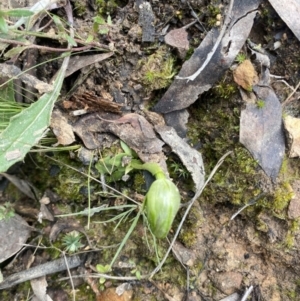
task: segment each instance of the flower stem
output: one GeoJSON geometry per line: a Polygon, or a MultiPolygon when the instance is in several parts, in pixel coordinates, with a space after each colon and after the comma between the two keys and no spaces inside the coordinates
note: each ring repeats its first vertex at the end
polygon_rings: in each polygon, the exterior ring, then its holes
{"type": "Polygon", "coordinates": [[[135,169],[139,169],[146,170],[152,174],[156,179],[165,179],[166,177],[163,171],[160,166],[156,163],[148,163],[140,164],[138,160],[132,160],[131,162],[131,166],[135,169]]]}

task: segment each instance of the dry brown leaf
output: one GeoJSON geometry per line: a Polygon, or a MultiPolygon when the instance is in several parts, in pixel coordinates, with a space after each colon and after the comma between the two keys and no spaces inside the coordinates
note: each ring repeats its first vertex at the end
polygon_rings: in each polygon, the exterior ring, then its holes
{"type": "Polygon", "coordinates": [[[253,87],[257,100],[263,102],[263,106],[261,107],[254,103],[248,102],[243,110],[242,109],[240,121],[240,141],[249,151],[258,162],[268,176],[275,180],[279,172],[282,162],[285,150],[285,145],[282,121],[282,110],[281,105],[274,91],[268,86],[261,84],[253,87]]]}
{"type": "Polygon", "coordinates": [[[46,280],[46,277],[42,277],[35,279],[31,280],[31,286],[33,291],[35,295],[32,300],[33,301],[52,301],[52,299],[47,293],[47,288],[48,284],[46,280]]]}
{"type": "Polygon", "coordinates": [[[186,169],[190,172],[196,188],[198,191],[204,185],[205,179],[205,173],[204,166],[201,154],[196,150],[187,144],[182,138],[178,136],[176,132],[172,127],[164,126],[156,126],[155,129],[160,135],[163,141],[171,147],[172,151],[178,155],[186,169]]]}
{"type": "Polygon", "coordinates": [[[22,72],[19,68],[14,65],[4,64],[0,64],[0,73],[2,77],[15,78],[17,77],[26,84],[31,87],[32,87],[36,88],[39,92],[40,94],[44,93],[48,93],[52,91],[53,90],[53,86],[46,83],[29,74],[22,72]]]}
{"type": "Polygon", "coordinates": [[[5,177],[8,180],[15,186],[24,194],[30,198],[34,200],[36,200],[37,196],[36,198],[37,191],[35,187],[29,182],[18,177],[14,175],[11,175],[7,173],[1,173],[1,175],[5,177]]]}
{"type": "Polygon", "coordinates": [[[250,60],[245,60],[235,69],[233,73],[234,79],[235,82],[244,89],[248,91],[252,91],[252,87],[258,82],[258,76],[256,70],[255,70],[253,65],[250,60]]]}
{"type": "Polygon", "coordinates": [[[159,164],[167,174],[167,169],[164,154],[162,150],[163,142],[156,137],[153,127],[143,116],[136,114],[127,114],[120,118],[112,120],[110,119],[120,117],[115,114],[110,114],[107,120],[98,114],[90,114],[92,115],[82,117],[73,127],[74,132],[83,140],[83,142],[88,149],[94,149],[101,146],[102,143],[99,137],[101,133],[111,133],[123,140],[129,147],[135,151],[143,162],[155,162],[159,164]]]}
{"type": "Polygon", "coordinates": [[[278,14],[287,25],[292,31],[298,39],[299,41],[300,39],[300,23],[299,19],[300,9],[300,4],[299,0],[291,0],[287,1],[279,0],[269,0],[269,1],[278,14]]]}
{"type": "Polygon", "coordinates": [[[70,59],[70,60],[66,73],[65,77],[67,77],[77,71],[87,66],[91,65],[104,60],[110,57],[115,53],[111,52],[108,52],[110,53],[103,53],[94,55],[82,56],[72,56],[70,59]]]}
{"type": "Polygon", "coordinates": [[[0,222],[0,262],[2,262],[9,258],[19,251],[23,246],[30,234],[30,228],[26,221],[18,215],[12,217],[7,219],[2,219],[0,222]]]}
{"type": "Polygon", "coordinates": [[[68,145],[72,144],[75,140],[75,136],[73,132],[72,126],[68,123],[67,118],[65,118],[60,110],[56,109],[54,109],[52,113],[51,119],[51,123],[50,125],[53,131],[53,132],[56,136],[59,144],[64,145],[68,145]]]}

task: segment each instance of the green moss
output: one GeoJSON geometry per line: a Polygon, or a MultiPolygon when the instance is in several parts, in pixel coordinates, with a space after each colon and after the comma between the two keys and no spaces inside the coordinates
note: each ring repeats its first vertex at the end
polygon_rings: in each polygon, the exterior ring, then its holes
{"type": "Polygon", "coordinates": [[[299,230],[300,224],[299,226],[300,220],[298,219],[296,220],[294,220],[290,221],[289,225],[289,229],[286,236],[285,241],[285,245],[287,249],[291,249],[294,247],[295,241],[295,237],[299,230]]]}
{"type": "Polygon", "coordinates": [[[139,75],[141,80],[147,91],[151,91],[161,89],[169,86],[172,81],[172,78],[176,75],[175,68],[175,61],[165,46],[162,46],[154,53],[146,58],[141,60],[139,63],[140,68],[139,69],[139,75]]]}
{"type": "Polygon", "coordinates": [[[191,120],[189,124],[189,128],[188,135],[193,145],[201,145],[200,151],[202,153],[207,174],[211,171],[219,159],[228,151],[232,151],[231,155],[227,157],[225,161],[219,169],[208,186],[204,191],[202,195],[203,200],[210,203],[219,202],[229,202],[238,205],[243,204],[256,195],[260,193],[255,176],[258,170],[258,164],[244,147],[238,142],[239,132],[239,122],[240,110],[232,97],[225,101],[220,97],[219,93],[214,90],[204,96],[207,101],[202,101],[196,104],[191,110],[191,120]]]}
{"type": "MultiPolygon", "coordinates": [[[[68,201],[68,205],[80,204],[87,199],[87,177],[76,171],[77,170],[88,174],[88,167],[83,165],[82,163],[74,159],[72,159],[69,152],[57,152],[48,157],[44,155],[36,154],[31,155],[31,159],[26,166],[27,168],[25,172],[27,174],[28,178],[41,193],[48,189],[50,189],[58,194],[61,200],[68,201]],[[31,164],[34,159],[35,165],[31,164]],[[77,169],[75,170],[71,169],[70,167],[77,169]]],[[[91,191],[99,190],[100,184],[91,181],[91,191]]],[[[96,198],[95,194],[91,194],[92,199],[96,198]]]]}
{"type": "Polygon", "coordinates": [[[74,5],[75,11],[78,16],[83,16],[87,11],[86,4],[85,2],[80,0],[76,0],[74,3],[74,5]]]}
{"type": "Polygon", "coordinates": [[[298,296],[299,296],[297,292],[294,290],[287,290],[285,293],[285,294],[289,299],[290,300],[296,300],[294,301],[298,300],[298,296]]]}
{"type": "Polygon", "coordinates": [[[274,193],[274,198],[272,206],[273,212],[276,215],[280,215],[281,217],[284,213],[283,214],[284,209],[286,209],[293,195],[293,191],[289,183],[288,182],[284,182],[280,184],[279,184],[274,193]]]}
{"type": "Polygon", "coordinates": [[[199,208],[195,206],[191,208],[191,209],[179,236],[180,241],[188,248],[192,248],[196,245],[197,241],[197,237],[199,229],[203,221],[203,218],[202,213],[199,208]]]}
{"type": "Polygon", "coordinates": [[[184,179],[188,179],[190,176],[190,174],[186,168],[179,159],[171,159],[167,161],[171,178],[175,178],[175,179],[179,178],[184,179]]]}
{"type": "Polygon", "coordinates": [[[266,104],[264,100],[258,99],[256,102],[256,104],[259,109],[263,109],[264,108],[266,104]]]}
{"type": "Polygon", "coordinates": [[[118,6],[116,1],[112,0],[96,0],[96,4],[98,8],[100,15],[111,14],[115,11],[118,6]]]}
{"type": "Polygon", "coordinates": [[[142,173],[135,173],[133,177],[134,179],[133,189],[137,192],[140,193],[144,193],[146,192],[145,187],[146,189],[145,185],[145,181],[144,177],[142,173]]]}
{"type": "Polygon", "coordinates": [[[215,85],[213,89],[213,93],[215,93],[215,96],[218,97],[226,99],[228,99],[232,96],[237,92],[237,88],[235,84],[233,83],[229,83],[225,81],[222,81],[215,85]]]}
{"type": "Polygon", "coordinates": [[[219,15],[221,15],[221,10],[218,4],[214,5],[213,3],[207,6],[207,17],[208,15],[207,25],[210,27],[212,27],[216,25],[217,21],[221,21],[217,19],[218,14],[219,15]]]}
{"type": "Polygon", "coordinates": [[[235,59],[236,62],[241,63],[245,61],[247,59],[247,55],[244,53],[242,52],[238,54],[235,59]]]}

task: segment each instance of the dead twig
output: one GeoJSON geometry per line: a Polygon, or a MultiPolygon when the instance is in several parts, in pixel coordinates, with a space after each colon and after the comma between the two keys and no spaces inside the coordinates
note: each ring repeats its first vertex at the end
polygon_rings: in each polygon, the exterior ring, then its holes
{"type": "Polygon", "coordinates": [[[292,97],[296,92],[299,88],[300,86],[300,80],[299,82],[295,88],[289,95],[282,104],[282,108],[283,107],[293,99],[291,99],[292,97]]]}

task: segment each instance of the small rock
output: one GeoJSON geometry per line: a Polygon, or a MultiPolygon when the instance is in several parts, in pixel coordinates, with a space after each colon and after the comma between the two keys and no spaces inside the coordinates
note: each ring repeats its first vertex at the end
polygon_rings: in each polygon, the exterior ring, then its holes
{"type": "Polygon", "coordinates": [[[293,182],[292,187],[294,194],[295,194],[291,201],[290,201],[288,209],[288,217],[291,219],[296,219],[300,217],[300,181],[298,180],[297,180],[293,182]]]}
{"type": "Polygon", "coordinates": [[[179,48],[187,50],[189,49],[189,44],[187,30],[186,32],[185,28],[178,28],[180,29],[175,29],[170,31],[165,37],[165,43],[176,48],[179,48]]]}
{"type": "Polygon", "coordinates": [[[214,273],[211,278],[210,276],[212,282],[214,283],[217,288],[225,294],[228,295],[232,294],[240,288],[242,281],[243,277],[242,274],[235,272],[222,272],[220,273],[214,273]]]}
{"type": "Polygon", "coordinates": [[[299,217],[300,217],[300,199],[298,198],[296,199],[292,199],[290,202],[288,209],[288,217],[291,219],[295,219],[299,217]]]}
{"type": "Polygon", "coordinates": [[[291,158],[300,156],[300,119],[291,116],[287,116],[284,120],[284,125],[287,135],[288,144],[289,148],[289,157],[291,158]]]}

